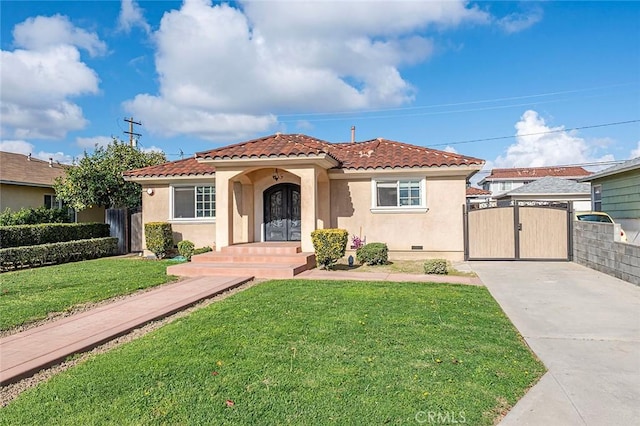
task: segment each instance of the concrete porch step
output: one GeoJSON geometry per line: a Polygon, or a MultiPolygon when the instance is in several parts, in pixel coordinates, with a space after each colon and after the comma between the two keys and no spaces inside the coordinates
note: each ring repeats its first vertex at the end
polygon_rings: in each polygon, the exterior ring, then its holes
{"type": "Polygon", "coordinates": [[[194,263],[256,263],[279,264],[294,264],[305,263],[311,266],[315,265],[315,255],[312,253],[306,253],[302,252],[293,254],[288,253],[284,254],[275,254],[271,253],[267,254],[241,254],[223,251],[221,252],[210,252],[198,255],[192,257],[191,262],[194,263]]]}
{"type": "Polygon", "coordinates": [[[167,274],[174,275],[191,277],[200,276],[244,276],[251,275],[257,278],[290,278],[308,269],[307,263],[287,264],[250,263],[244,262],[220,263],[199,263],[190,262],[167,267],[167,274]]]}
{"type": "Polygon", "coordinates": [[[227,254],[249,254],[270,255],[293,254],[302,253],[300,242],[263,242],[261,243],[253,243],[239,244],[223,247],[220,252],[227,254]]]}

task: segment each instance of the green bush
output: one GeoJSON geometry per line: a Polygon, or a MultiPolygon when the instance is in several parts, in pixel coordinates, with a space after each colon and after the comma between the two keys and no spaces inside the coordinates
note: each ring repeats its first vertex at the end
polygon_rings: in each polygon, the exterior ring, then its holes
{"type": "Polygon", "coordinates": [[[424,262],[424,274],[440,274],[444,275],[448,274],[448,262],[444,259],[430,259],[424,262]]]}
{"type": "Polygon", "coordinates": [[[315,251],[317,265],[320,267],[329,268],[345,255],[348,238],[348,231],[341,229],[319,229],[312,232],[312,240],[315,251]]]}
{"type": "Polygon", "coordinates": [[[0,247],[4,248],[37,245],[87,239],[109,237],[109,225],[101,223],[54,223],[52,224],[24,225],[6,226],[0,227],[0,247]]]}
{"type": "Polygon", "coordinates": [[[147,249],[154,253],[157,258],[161,259],[165,257],[169,251],[173,249],[174,244],[173,239],[172,227],[170,223],[164,222],[150,222],[145,224],[145,236],[147,249]]]}
{"type": "Polygon", "coordinates": [[[382,243],[373,242],[365,245],[357,249],[356,254],[357,261],[362,264],[373,265],[382,265],[388,263],[388,248],[386,244],[382,243]]]}
{"type": "Polygon", "coordinates": [[[194,248],[193,255],[197,255],[212,251],[212,248],[210,247],[204,247],[195,249],[194,248]]]}
{"type": "Polygon", "coordinates": [[[0,226],[5,226],[50,223],[71,223],[73,218],[70,215],[68,209],[51,209],[43,207],[37,208],[24,208],[15,212],[8,208],[0,214],[0,226]]]}
{"type": "Polygon", "coordinates": [[[116,252],[118,239],[114,237],[106,237],[48,244],[6,248],[0,249],[0,271],[4,272],[9,270],[22,268],[43,266],[91,259],[113,255],[116,252]]]}
{"type": "Polygon", "coordinates": [[[188,260],[190,260],[192,256],[194,253],[194,243],[188,240],[184,240],[179,242],[178,242],[177,246],[179,254],[188,260]]]}

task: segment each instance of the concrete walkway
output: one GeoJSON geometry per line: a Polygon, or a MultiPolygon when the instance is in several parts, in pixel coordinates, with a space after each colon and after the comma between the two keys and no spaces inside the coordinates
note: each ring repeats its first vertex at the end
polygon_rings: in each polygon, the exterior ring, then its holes
{"type": "Polygon", "coordinates": [[[0,339],[0,385],[5,385],[30,376],[44,368],[60,363],[69,355],[89,350],[126,333],[147,323],[170,315],[196,303],[249,281],[253,277],[204,277],[190,279],[162,286],[109,304],[0,339]]]}
{"type": "Polygon", "coordinates": [[[424,282],[447,283],[474,285],[482,285],[481,280],[476,277],[445,275],[434,275],[398,273],[374,272],[362,272],[334,270],[330,271],[315,268],[303,272],[293,277],[296,279],[337,280],[391,281],[398,282],[424,282]]]}
{"type": "Polygon", "coordinates": [[[640,287],[570,262],[471,262],[471,267],[478,275],[533,350],[548,368],[548,372],[516,405],[502,421],[501,425],[626,425],[640,424],[640,287]]]}

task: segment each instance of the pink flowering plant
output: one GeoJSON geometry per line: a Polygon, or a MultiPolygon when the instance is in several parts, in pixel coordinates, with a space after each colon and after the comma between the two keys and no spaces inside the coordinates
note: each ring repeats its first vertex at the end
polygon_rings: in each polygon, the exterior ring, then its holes
{"type": "Polygon", "coordinates": [[[362,239],[358,236],[354,235],[352,238],[352,243],[351,248],[354,249],[358,249],[363,246],[365,244],[363,239],[362,239]]]}

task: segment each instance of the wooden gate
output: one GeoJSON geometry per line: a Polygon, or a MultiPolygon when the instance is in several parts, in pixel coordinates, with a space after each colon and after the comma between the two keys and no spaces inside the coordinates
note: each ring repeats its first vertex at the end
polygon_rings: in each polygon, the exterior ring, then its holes
{"type": "Polygon", "coordinates": [[[572,251],[571,240],[572,213],[570,203],[533,202],[517,201],[506,205],[497,204],[470,206],[464,210],[465,260],[571,260],[572,251]]]}

